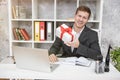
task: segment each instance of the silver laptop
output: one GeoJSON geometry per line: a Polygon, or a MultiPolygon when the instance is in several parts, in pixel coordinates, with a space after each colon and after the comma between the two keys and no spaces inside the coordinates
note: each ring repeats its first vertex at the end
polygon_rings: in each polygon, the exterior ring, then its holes
{"type": "Polygon", "coordinates": [[[22,47],[15,46],[11,47],[13,48],[13,53],[16,63],[16,67],[24,69],[32,70],[46,72],[50,72],[54,70],[58,65],[53,65],[55,66],[51,65],[53,66],[51,67],[48,56],[48,50],[46,49],[42,49],[30,48],[22,47]]]}

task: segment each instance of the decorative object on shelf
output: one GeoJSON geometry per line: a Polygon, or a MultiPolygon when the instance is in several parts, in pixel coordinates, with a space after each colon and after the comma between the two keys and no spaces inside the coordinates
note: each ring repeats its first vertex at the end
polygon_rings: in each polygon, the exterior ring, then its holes
{"type": "Polygon", "coordinates": [[[26,10],[25,6],[18,6],[19,10],[19,18],[22,19],[26,19],[26,10]]]}
{"type": "Polygon", "coordinates": [[[110,55],[115,67],[119,70],[117,71],[120,71],[120,47],[115,47],[112,51],[111,49],[111,54],[110,55]]]}

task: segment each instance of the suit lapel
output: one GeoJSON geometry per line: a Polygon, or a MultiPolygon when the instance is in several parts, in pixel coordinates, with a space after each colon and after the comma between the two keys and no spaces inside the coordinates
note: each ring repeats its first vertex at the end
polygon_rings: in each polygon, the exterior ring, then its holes
{"type": "Polygon", "coordinates": [[[83,39],[85,38],[86,34],[86,33],[88,30],[86,26],[85,27],[80,36],[79,37],[80,42],[81,41],[85,41],[83,39]]]}

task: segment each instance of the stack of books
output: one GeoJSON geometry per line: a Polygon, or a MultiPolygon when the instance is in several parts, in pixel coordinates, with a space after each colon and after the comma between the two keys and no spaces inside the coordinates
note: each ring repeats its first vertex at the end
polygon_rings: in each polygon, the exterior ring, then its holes
{"type": "Polygon", "coordinates": [[[26,10],[25,6],[12,6],[12,13],[13,19],[18,19],[18,18],[22,19],[26,19],[26,10]]]}
{"type": "Polygon", "coordinates": [[[23,28],[13,28],[13,33],[15,41],[16,40],[30,40],[30,37],[26,30],[23,28]]]}

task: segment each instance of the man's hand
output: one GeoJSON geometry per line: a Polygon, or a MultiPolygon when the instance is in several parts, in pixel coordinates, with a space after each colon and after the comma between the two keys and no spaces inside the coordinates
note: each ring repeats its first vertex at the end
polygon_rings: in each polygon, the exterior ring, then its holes
{"type": "Polygon", "coordinates": [[[71,42],[66,42],[65,44],[68,46],[75,47],[73,48],[78,48],[78,47],[80,43],[78,39],[75,40],[71,42]]]}
{"type": "Polygon", "coordinates": [[[57,56],[55,54],[51,54],[49,57],[50,62],[54,63],[55,62],[59,61],[58,60],[57,56]]]}

